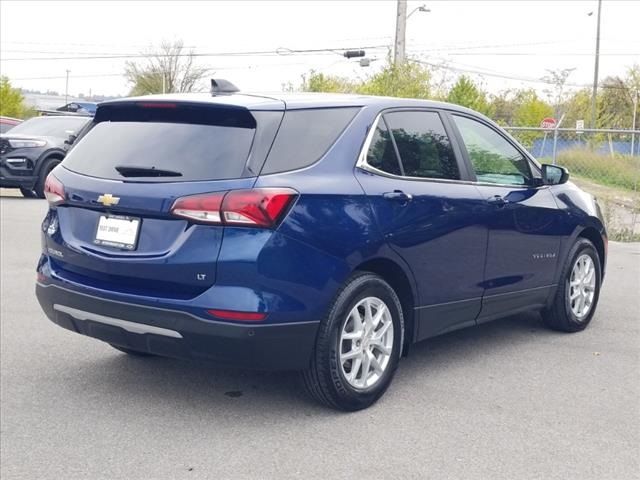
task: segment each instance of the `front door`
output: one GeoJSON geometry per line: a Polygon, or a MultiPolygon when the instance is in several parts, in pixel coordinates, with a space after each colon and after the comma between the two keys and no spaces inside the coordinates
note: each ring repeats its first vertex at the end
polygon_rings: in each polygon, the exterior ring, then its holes
{"type": "Polygon", "coordinates": [[[474,323],[481,306],[482,286],[488,228],[478,220],[485,207],[484,199],[472,183],[463,183],[465,173],[460,155],[456,156],[439,113],[434,111],[405,111],[387,112],[379,118],[372,137],[366,158],[361,160],[355,174],[367,194],[378,223],[389,245],[402,257],[414,274],[419,297],[416,307],[418,326],[418,340],[474,323]]]}
{"type": "Polygon", "coordinates": [[[521,151],[495,128],[469,116],[452,115],[453,122],[457,128],[469,161],[476,177],[478,191],[486,203],[483,219],[489,230],[489,238],[484,283],[485,290],[482,311],[478,321],[485,321],[517,310],[543,305],[552,288],[560,247],[559,225],[561,214],[549,189],[538,181],[536,168],[521,151]]]}

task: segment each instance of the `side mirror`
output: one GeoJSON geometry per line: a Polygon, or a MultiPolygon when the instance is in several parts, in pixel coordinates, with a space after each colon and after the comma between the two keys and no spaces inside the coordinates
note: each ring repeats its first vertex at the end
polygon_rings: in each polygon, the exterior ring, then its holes
{"type": "Polygon", "coordinates": [[[66,140],[65,139],[64,143],[70,146],[73,145],[77,138],[77,135],[74,134],[70,134],[66,140]]]}
{"type": "Polygon", "coordinates": [[[567,182],[569,178],[569,172],[566,168],[555,165],[543,164],[542,167],[542,183],[545,185],[556,185],[563,184],[567,182]]]}

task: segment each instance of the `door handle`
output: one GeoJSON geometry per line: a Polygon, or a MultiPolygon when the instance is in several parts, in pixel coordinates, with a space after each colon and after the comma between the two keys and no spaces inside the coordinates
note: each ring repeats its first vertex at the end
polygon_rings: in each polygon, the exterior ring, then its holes
{"type": "Polygon", "coordinates": [[[405,204],[412,200],[412,195],[406,193],[398,190],[391,192],[387,192],[382,195],[385,199],[399,202],[405,204]]]}
{"type": "Polygon", "coordinates": [[[499,195],[494,195],[487,200],[489,204],[491,204],[497,207],[504,207],[508,202],[509,201],[499,195]]]}

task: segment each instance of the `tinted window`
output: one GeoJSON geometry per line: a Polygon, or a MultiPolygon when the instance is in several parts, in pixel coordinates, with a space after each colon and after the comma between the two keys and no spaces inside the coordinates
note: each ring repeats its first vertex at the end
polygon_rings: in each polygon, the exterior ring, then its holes
{"type": "Polygon", "coordinates": [[[449,140],[439,115],[434,112],[396,112],[385,114],[384,117],[394,137],[399,153],[405,176],[443,179],[459,179],[460,175],[454,154],[449,140]]]}
{"type": "Polygon", "coordinates": [[[353,118],[359,109],[355,108],[329,108],[325,109],[291,110],[286,112],[276,138],[261,174],[269,174],[303,168],[313,164],[327,152],[353,118]]]}
{"type": "Polygon", "coordinates": [[[463,139],[478,181],[488,183],[519,185],[524,185],[529,183],[531,179],[531,172],[528,162],[519,151],[497,132],[491,128],[479,122],[466,117],[454,116],[454,119],[463,139]]]}
{"type": "Polygon", "coordinates": [[[249,128],[181,123],[155,122],[106,121],[98,123],[77,143],[64,160],[64,167],[79,173],[102,178],[125,180],[124,176],[115,167],[137,167],[178,172],[181,176],[153,177],[127,174],[127,178],[134,176],[136,181],[178,181],[222,179],[237,178],[242,176],[252,143],[255,129],[249,128]]]}
{"type": "Polygon", "coordinates": [[[396,175],[401,175],[399,164],[390,136],[384,121],[379,121],[373,136],[367,155],[367,163],[371,166],[379,170],[396,175]]]}
{"type": "Polygon", "coordinates": [[[71,134],[76,134],[87,124],[90,119],[83,117],[36,117],[25,121],[14,127],[11,131],[12,134],[18,134],[38,136],[49,136],[66,139],[71,134]]]}

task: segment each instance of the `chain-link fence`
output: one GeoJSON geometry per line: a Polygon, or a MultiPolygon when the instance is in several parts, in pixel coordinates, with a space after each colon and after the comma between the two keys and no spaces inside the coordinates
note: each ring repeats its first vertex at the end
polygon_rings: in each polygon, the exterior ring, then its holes
{"type": "Polygon", "coordinates": [[[597,196],[603,208],[611,238],[625,241],[640,240],[640,130],[598,130],[588,129],[580,130],[564,128],[549,129],[521,127],[506,127],[507,131],[523,145],[535,157],[542,163],[554,163],[568,168],[573,181],[585,190],[597,196]]]}

